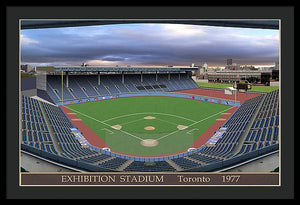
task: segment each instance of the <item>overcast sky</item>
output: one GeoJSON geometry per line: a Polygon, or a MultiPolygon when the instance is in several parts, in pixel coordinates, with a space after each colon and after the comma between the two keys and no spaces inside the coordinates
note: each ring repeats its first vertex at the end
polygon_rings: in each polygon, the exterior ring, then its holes
{"type": "Polygon", "coordinates": [[[206,62],[209,66],[226,66],[226,58],[232,58],[234,63],[260,66],[263,65],[274,65],[274,61],[278,61],[279,53],[279,30],[254,29],[204,26],[173,24],[125,24],[121,25],[112,25],[79,27],[21,30],[21,57],[22,64],[43,65],[79,65],[83,62],[94,65],[189,65],[193,63],[196,65],[202,65],[206,62]]]}

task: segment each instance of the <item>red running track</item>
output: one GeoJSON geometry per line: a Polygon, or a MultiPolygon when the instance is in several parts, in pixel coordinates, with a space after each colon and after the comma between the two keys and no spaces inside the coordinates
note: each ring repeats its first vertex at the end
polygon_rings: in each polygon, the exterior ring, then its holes
{"type": "MultiPolygon", "coordinates": [[[[192,89],[177,91],[173,91],[176,93],[191,94],[208,97],[223,99],[235,101],[235,97],[234,95],[230,95],[224,94],[224,89],[223,91],[221,90],[208,89],[196,88],[197,89],[192,89]]],[[[237,94],[236,101],[242,103],[247,100],[251,99],[255,97],[260,96],[260,94],[250,93],[247,94],[245,93],[240,92],[237,94]]]]}

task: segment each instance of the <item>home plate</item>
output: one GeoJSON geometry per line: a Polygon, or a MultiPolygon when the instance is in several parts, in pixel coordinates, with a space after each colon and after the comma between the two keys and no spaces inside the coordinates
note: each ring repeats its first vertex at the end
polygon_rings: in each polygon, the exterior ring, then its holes
{"type": "Polygon", "coordinates": [[[183,130],[187,128],[188,128],[188,126],[180,125],[179,125],[176,127],[180,130],[183,130]]]}
{"type": "Polygon", "coordinates": [[[119,125],[110,126],[114,129],[119,130],[123,127],[120,125],[119,125]]]}
{"type": "Polygon", "coordinates": [[[146,139],[141,141],[141,145],[148,147],[153,147],[158,145],[158,141],[154,139],[146,139]]]}
{"type": "Polygon", "coordinates": [[[156,119],[156,117],[151,116],[148,116],[144,117],[144,119],[156,119]]]}

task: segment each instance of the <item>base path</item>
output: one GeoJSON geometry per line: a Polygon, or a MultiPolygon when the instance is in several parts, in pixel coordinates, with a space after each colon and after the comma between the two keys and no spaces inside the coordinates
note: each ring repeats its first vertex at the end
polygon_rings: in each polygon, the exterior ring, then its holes
{"type": "MultiPolygon", "coordinates": [[[[97,148],[109,147],[105,142],[86,125],[80,120],[77,119],[79,119],[76,115],[72,114],[68,108],[64,106],[60,106],[60,107],[72,123],[83,135],[89,142],[92,146],[99,147],[97,148]]],[[[214,134],[231,116],[238,108],[239,107],[232,107],[224,113],[222,114],[220,118],[216,120],[214,124],[210,127],[189,146],[189,148],[198,148],[205,144],[214,134]]],[[[158,155],[138,155],[118,152],[112,149],[111,150],[112,152],[128,156],[137,157],[146,157],[144,158],[151,157],[163,157],[184,153],[188,150],[184,150],[180,152],[166,154],[158,155]]],[[[148,140],[141,141],[141,146],[157,146],[156,142],[148,139],[148,140]]],[[[182,126],[179,126],[181,127],[177,129],[179,129],[186,128],[182,126]]]]}

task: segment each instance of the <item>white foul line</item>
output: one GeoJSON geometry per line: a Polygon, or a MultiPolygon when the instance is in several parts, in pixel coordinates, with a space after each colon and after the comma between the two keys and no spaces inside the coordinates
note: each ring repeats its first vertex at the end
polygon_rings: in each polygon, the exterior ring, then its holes
{"type": "Polygon", "coordinates": [[[200,130],[197,128],[195,128],[187,132],[187,134],[191,134],[191,132],[195,130],[200,130]]]}
{"type": "Polygon", "coordinates": [[[128,124],[142,120],[144,119],[142,118],[140,119],[139,119],[127,122],[121,124],[119,124],[123,126],[124,125],[128,124]]]}
{"type": "MultiPolygon", "coordinates": [[[[234,107],[231,107],[231,108],[224,110],[212,115],[197,122],[193,123],[187,126],[190,127],[201,122],[210,118],[223,112],[227,111],[232,108],[234,107]]],[[[183,130],[177,130],[173,132],[161,137],[155,140],[159,140],[164,138],[168,136],[178,132],[183,130]]]]}
{"type": "Polygon", "coordinates": [[[112,118],[102,121],[102,122],[106,122],[111,120],[119,118],[124,117],[135,115],[144,114],[153,114],[166,115],[175,117],[184,119],[188,120],[192,122],[196,122],[197,121],[193,120],[180,116],[170,114],[164,113],[147,112],[146,112],[142,112],[144,113],[134,113],[125,115],[119,116],[112,118]]]}
{"type": "MultiPolygon", "coordinates": [[[[100,121],[96,119],[78,111],[68,107],[67,109],[73,110],[74,111],[82,115],[94,120],[107,126],[111,127],[112,126],[104,122],[114,119],[116,119],[122,117],[138,114],[150,114],[148,113],[136,113],[120,116],[103,121],[100,121]]],[[[199,121],[189,120],[195,122],[187,126],[189,127],[199,123],[212,117],[219,114],[220,113],[227,111],[234,107],[236,106],[234,106],[227,109],[226,109],[208,117],[203,119],[199,121]]],[[[129,135],[140,140],[144,140],[143,139],[136,136],[132,134],[122,130],[117,130],[119,131],[129,135]]],[[[175,131],[170,133],[155,140],[159,140],[171,135],[180,131],[183,131],[181,130],[177,130],[175,131]]],[[[151,113],[154,114],[164,114],[162,113],[151,113]]],[[[169,115],[174,116],[176,115],[167,114],[165,115],[169,115]]],[[[177,117],[179,117],[180,116],[175,116],[177,117]]],[[[180,117],[183,118],[185,117],[180,117]]],[[[65,107],[64,105],[63,107],[65,107]]],[[[186,117],[185,119],[187,119],[186,117]]]]}
{"type": "MultiPolygon", "coordinates": [[[[111,127],[112,126],[104,122],[102,122],[94,118],[82,113],[78,111],[68,107],[67,109],[69,109],[78,113],[89,118],[94,120],[107,126],[111,127]]],[[[132,134],[122,130],[117,130],[119,131],[129,135],[136,138],[140,140],[144,140],[143,139],[136,136],[132,134]]]]}
{"type": "Polygon", "coordinates": [[[108,134],[113,134],[115,133],[110,130],[106,128],[104,128],[100,130],[106,130],[111,133],[108,134]]]}

